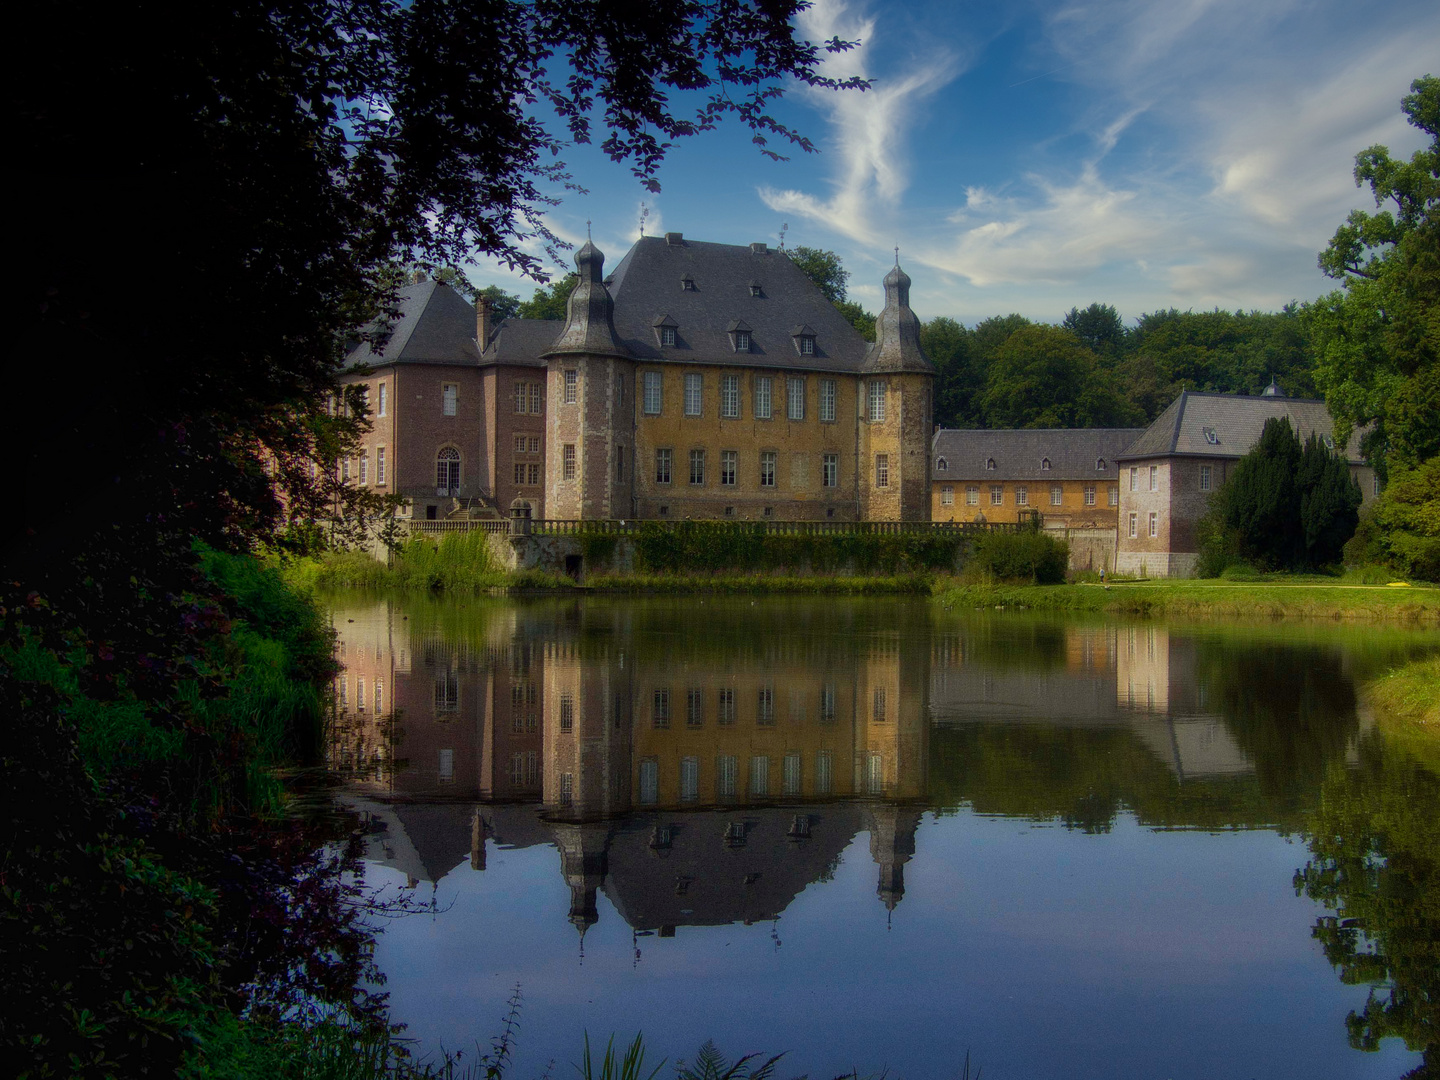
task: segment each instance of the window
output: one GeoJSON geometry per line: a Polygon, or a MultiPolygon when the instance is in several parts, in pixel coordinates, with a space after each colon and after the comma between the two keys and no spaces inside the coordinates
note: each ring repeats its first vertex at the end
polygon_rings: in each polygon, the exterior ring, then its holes
{"type": "Polygon", "coordinates": [[[639,781],[638,802],[643,805],[655,805],[658,801],[659,770],[657,761],[652,758],[641,760],[639,767],[639,781]]]}
{"type": "Polygon", "coordinates": [[[1372,495],[1379,496],[1381,492],[1381,482],[1379,473],[1377,472],[1372,475],[1372,495]]]}
{"type": "Polygon", "coordinates": [[[529,388],[528,383],[517,381],[514,386],[514,412],[518,414],[528,413],[528,392],[529,388]]]}
{"type": "Polygon", "coordinates": [[[667,484],[671,483],[672,474],[673,450],[669,448],[656,449],[656,484],[667,484]]]}
{"type": "Polygon", "coordinates": [[[805,417],[805,381],[803,377],[788,377],[787,382],[787,418],[792,421],[803,421],[805,417]]]}
{"type": "Polygon", "coordinates": [[[525,483],[526,473],[526,466],[522,463],[515,463],[513,467],[513,484],[520,485],[525,483]]]}
{"type": "Polygon", "coordinates": [[[816,794],[827,795],[832,793],[833,779],[832,754],[830,750],[820,750],[817,756],[816,776],[815,780],[816,794]]]}
{"type": "Polygon", "coordinates": [[[531,383],[529,388],[530,410],[531,414],[539,415],[543,413],[542,391],[542,387],[540,383],[531,383]]]}
{"type": "Polygon", "coordinates": [[[742,330],[738,330],[734,332],[735,351],[738,353],[748,353],[751,349],[751,336],[750,332],[742,330]]]}
{"type": "Polygon", "coordinates": [[[765,487],[775,487],[776,454],[773,450],[760,453],[760,486],[765,487]]]}
{"type": "Polygon", "coordinates": [[[682,291],[696,291],[695,281],[687,275],[682,280],[682,291]]]}
{"type": "Polygon", "coordinates": [[[529,439],[529,453],[540,453],[540,436],[531,436],[529,439]]]}
{"type": "Polygon", "coordinates": [[[697,373],[687,373],[684,378],[684,415],[692,417],[697,417],[703,415],[703,376],[697,373]]]}
{"type": "Polygon", "coordinates": [[[1219,445],[1219,440],[1218,435],[1214,427],[1204,427],[1202,430],[1206,443],[1212,445],[1219,445]]]}
{"type": "Polygon", "coordinates": [[[386,449],[384,446],[376,447],[376,485],[385,485],[387,482],[387,472],[386,449]]]}
{"type": "Polygon", "coordinates": [[[966,489],[965,502],[966,506],[978,506],[979,489],[978,485],[967,485],[966,489]]]}
{"type": "Polygon", "coordinates": [[[1061,485],[1052,485],[1050,488],[1050,506],[1061,506],[1063,502],[1063,489],[1061,485]]]}
{"type": "Polygon", "coordinates": [[[720,724],[734,724],[736,717],[735,692],[733,688],[717,690],[717,719],[720,724]]]}
{"type": "Polygon", "coordinates": [[[1100,457],[1096,462],[1096,471],[1106,471],[1108,467],[1107,464],[1106,459],[1100,457]]]}
{"type": "Polygon", "coordinates": [[[661,327],[661,342],[662,346],[675,346],[676,342],[676,328],[667,326],[661,327]]]}
{"type": "Polygon", "coordinates": [[[942,457],[937,459],[936,465],[937,471],[948,471],[948,462],[946,458],[942,457]]]}
{"type": "Polygon", "coordinates": [[[834,422],[836,415],[836,383],[834,379],[825,378],[820,380],[820,421],[825,422],[834,422]]]}
{"type": "Polygon", "coordinates": [[[1021,485],[1016,487],[1016,505],[1021,507],[1028,506],[1028,486],[1021,485]]]}
{"type": "Polygon", "coordinates": [[[836,692],[834,686],[827,684],[821,688],[820,707],[820,719],[822,723],[833,723],[836,718],[836,692]]]}
{"type": "Polygon", "coordinates": [[[999,506],[1003,505],[1003,486],[999,485],[991,485],[990,490],[990,501],[992,506],[999,506]]]}
{"type": "Polygon", "coordinates": [[[680,797],[682,802],[692,802],[698,800],[699,774],[699,767],[698,758],[693,756],[686,756],[681,759],[680,766],[680,797]]]}
{"type": "Polygon", "coordinates": [[[888,454],[877,454],[875,457],[875,483],[877,488],[884,488],[888,487],[889,481],[889,469],[888,454]]]}
{"type": "Polygon", "coordinates": [[[358,712],[362,712],[366,711],[367,705],[365,679],[362,677],[357,677],[356,686],[356,697],[357,701],[356,708],[358,712]]]}
{"type": "Polygon", "coordinates": [[[950,485],[944,485],[941,489],[941,493],[940,502],[942,506],[952,506],[954,502],[954,488],[950,485]]]}
{"type": "Polygon", "coordinates": [[[987,471],[994,471],[996,468],[996,461],[992,458],[987,458],[984,466],[987,471]]]}
{"type": "Polygon", "coordinates": [[[767,797],[769,793],[769,757],[762,755],[751,757],[749,793],[751,797],[767,797]]]}
{"type": "Polygon", "coordinates": [[[782,786],[782,794],[786,796],[798,796],[802,793],[801,757],[798,752],[792,752],[785,755],[783,761],[782,786]]]}
{"type": "Polygon", "coordinates": [[[564,381],[563,402],[567,404],[575,404],[578,400],[578,370],[571,369],[564,371],[563,376],[564,381]]]}
{"type": "Polygon", "coordinates": [[[668,729],[670,725],[670,694],[668,688],[657,688],[653,691],[652,702],[652,726],[657,729],[668,729]]]}
{"type": "Polygon", "coordinates": [[[885,687],[875,687],[873,693],[872,721],[879,723],[887,721],[887,692],[885,687]]]}
{"type": "Polygon", "coordinates": [[[1119,501],[1119,484],[1109,484],[1107,491],[1107,505],[1111,507],[1118,507],[1119,501]]]}
{"type": "Polygon", "coordinates": [[[378,714],[383,713],[384,701],[384,679],[376,678],[374,688],[374,711],[378,714]]]}
{"type": "Polygon", "coordinates": [[[824,454],[822,460],[822,486],[833,488],[838,486],[838,454],[824,454]]]}
{"type": "Polygon", "coordinates": [[[437,495],[458,495],[460,486],[460,456],[458,451],[452,447],[445,447],[438,452],[436,462],[436,479],[437,495]]]}
{"type": "Polygon", "coordinates": [[[716,791],[718,797],[732,797],[736,796],[737,775],[737,758],[733,755],[720,755],[717,759],[717,768],[716,791]]]}
{"type": "Polygon", "coordinates": [[[541,466],[537,463],[532,463],[528,465],[528,483],[534,485],[540,484],[541,466]]]}
{"type": "Polygon", "coordinates": [[[1206,465],[1201,465],[1199,473],[1199,490],[1204,491],[1210,491],[1212,487],[1212,466],[1206,465]]]}
{"type": "Polygon", "coordinates": [[[562,448],[562,476],[564,480],[571,481],[576,480],[576,444],[564,444],[562,448]]]}
{"type": "Polygon", "coordinates": [[[359,473],[358,478],[360,484],[364,485],[369,483],[368,469],[369,458],[368,449],[361,452],[358,461],[358,469],[359,473]]]}
{"type": "Polygon", "coordinates": [[[454,750],[450,748],[438,750],[438,780],[443,783],[454,782],[454,750]]]}
{"type": "Polygon", "coordinates": [[[738,452],[732,451],[722,451],[721,460],[721,470],[720,483],[724,486],[732,486],[736,484],[736,479],[738,460],[738,452]]]}
{"type": "Polygon", "coordinates": [[[755,376],[754,381],[754,415],[756,419],[767,420],[772,419],[772,378],[768,376],[755,376]]]}
{"type": "Polygon", "coordinates": [[[1149,490],[1152,492],[1158,492],[1158,466],[1149,466],[1149,490]]]}
{"type": "Polygon", "coordinates": [[[721,414],[723,418],[740,418],[740,392],[739,377],[735,375],[724,375],[721,380],[721,414]]]}
{"type": "Polygon", "coordinates": [[[698,728],[703,726],[703,708],[704,690],[697,688],[687,689],[687,703],[686,722],[688,727],[698,728]]]}
{"type": "Polygon", "coordinates": [[[442,389],[443,415],[448,416],[457,416],[458,388],[455,384],[443,384],[442,389]]]}
{"type": "Polygon", "coordinates": [[[655,371],[645,371],[643,375],[643,411],[645,415],[656,416],[661,414],[662,406],[662,373],[655,371]]]}
{"type": "Polygon", "coordinates": [[[347,458],[341,459],[339,468],[340,470],[340,480],[345,483],[349,483],[351,476],[351,458],[347,458]]]}
{"type": "MultiPolygon", "coordinates": [[[[573,790],[574,782],[573,773],[565,772],[560,775],[559,796],[559,803],[563,806],[570,806],[573,800],[573,790]]],[[[643,764],[642,766],[642,787],[643,785],[643,764]]]]}
{"type": "Polygon", "coordinates": [[[625,479],[625,446],[616,446],[615,451],[615,479],[617,483],[623,483],[625,479]]]}
{"type": "Polygon", "coordinates": [[[559,704],[559,728],[561,732],[568,733],[573,730],[575,713],[573,696],[566,691],[560,695],[559,704]]]}
{"type": "Polygon", "coordinates": [[[1050,459],[1046,458],[1043,458],[1041,464],[1041,471],[1050,471],[1051,467],[1050,459]]]}
{"type": "Polygon", "coordinates": [[[1137,514],[1133,512],[1129,514],[1128,529],[1128,538],[1137,538],[1137,514]]]}
{"type": "Polygon", "coordinates": [[[882,794],[884,789],[883,776],[883,756],[878,753],[870,753],[867,758],[867,766],[866,779],[868,794],[882,794]]]}
{"type": "Polygon", "coordinates": [[[452,670],[439,673],[435,676],[433,685],[434,693],[435,713],[439,715],[456,713],[459,709],[459,680],[457,671],[452,670]]]}
{"type": "Polygon", "coordinates": [[[812,356],[815,352],[815,337],[811,335],[801,335],[798,339],[800,354],[806,356],[812,356]]]}
{"type": "Polygon", "coordinates": [[[1148,524],[1149,528],[1149,536],[1153,538],[1158,537],[1158,514],[1150,511],[1148,524]]]}
{"type": "Polygon", "coordinates": [[[385,417],[388,413],[388,403],[387,384],[384,382],[380,382],[377,388],[377,408],[376,413],[378,417],[385,417]]]}
{"type": "Polygon", "coordinates": [[[869,405],[868,418],[872,423],[883,422],[886,418],[886,382],[879,380],[871,380],[868,385],[868,399],[869,405]]]}
{"type": "Polygon", "coordinates": [[[1088,507],[1092,507],[1096,505],[1096,484],[1086,484],[1084,487],[1084,504],[1088,507]]]}
{"type": "Polygon", "coordinates": [[[757,690],[757,724],[761,726],[773,726],[775,721],[774,694],[773,687],[763,687],[757,690]]]}
{"type": "Polygon", "coordinates": [[[528,438],[524,435],[516,435],[514,441],[514,448],[516,453],[523,453],[527,452],[528,446],[528,438]]]}
{"type": "Polygon", "coordinates": [[[689,454],[690,466],[690,484],[695,485],[703,485],[705,481],[705,451],[701,449],[692,449],[689,454]]]}

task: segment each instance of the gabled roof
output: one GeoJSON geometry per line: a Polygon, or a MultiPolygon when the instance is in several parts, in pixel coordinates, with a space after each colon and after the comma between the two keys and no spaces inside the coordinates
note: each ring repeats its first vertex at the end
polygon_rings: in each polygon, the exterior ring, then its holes
{"type": "MultiPolygon", "coordinates": [[[[1125,460],[1176,455],[1190,455],[1217,458],[1240,458],[1256,444],[1268,419],[1287,417],[1303,442],[1313,433],[1333,438],[1333,421],[1323,401],[1272,396],[1228,395],[1183,391],[1180,395],[1120,457],[1125,460]]],[[[1344,449],[1345,457],[1353,464],[1362,464],[1358,430],[1344,449]]]]}
{"type": "MultiPolygon", "coordinates": [[[[474,308],[448,285],[431,280],[402,288],[397,295],[398,315],[389,338],[382,348],[374,349],[369,342],[360,342],[347,355],[344,367],[373,366],[408,363],[478,366],[482,360],[475,341],[476,319],[474,308]]],[[[366,329],[372,332],[380,327],[377,322],[366,329]]]]}
{"type": "Polygon", "coordinates": [[[644,236],[631,249],[605,280],[614,299],[614,323],[618,339],[636,359],[825,371],[858,372],[870,346],[787,255],[775,249],[644,236]],[[653,327],[660,314],[669,315],[677,325],[676,346],[661,348],[653,327]],[[751,327],[751,352],[736,356],[729,327],[739,320],[751,327]],[[800,355],[793,329],[801,323],[815,329],[815,355],[800,355]],[[687,274],[695,284],[694,292],[683,289],[681,283],[687,274]],[[762,295],[752,296],[751,283],[760,282],[762,295]]]}
{"type": "Polygon", "coordinates": [[[482,356],[485,363],[544,367],[545,363],[540,358],[554,343],[564,325],[563,320],[542,320],[512,318],[499,323],[482,356]]]}
{"type": "Polygon", "coordinates": [[[940,429],[932,439],[932,479],[938,482],[974,480],[1093,480],[1116,476],[1115,462],[1147,429],[1126,428],[1112,429],[940,429]],[[995,470],[985,469],[987,458],[995,460],[995,470]],[[1099,459],[1104,459],[1107,467],[1103,470],[1096,468],[1099,459]],[[1043,468],[1047,458],[1051,467],[1043,468]],[[940,469],[942,458],[947,467],[940,469]]]}

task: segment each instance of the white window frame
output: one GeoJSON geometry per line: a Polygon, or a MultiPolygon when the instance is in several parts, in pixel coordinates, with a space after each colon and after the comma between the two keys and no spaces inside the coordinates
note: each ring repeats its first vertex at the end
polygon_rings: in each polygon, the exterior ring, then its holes
{"type": "Polygon", "coordinates": [[[667,326],[661,327],[661,346],[672,347],[676,345],[676,328],[667,326]]]}
{"type": "Polygon", "coordinates": [[[1129,515],[1128,530],[1128,538],[1132,539],[1137,538],[1138,518],[1138,513],[1132,511],[1129,515]]]}
{"type": "Polygon", "coordinates": [[[562,478],[567,481],[572,481],[576,479],[578,467],[576,444],[562,444],[562,478]]]}
{"type": "Polygon", "coordinates": [[[383,381],[378,383],[377,392],[377,417],[386,417],[388,414],[388,404],[387,383],[383,381]]]}
{"type": "Polygon", "coordinates": [[[644,371],[643,376],[643,394],[642,411],[645,416],[658,416],[662,414],[663,400],[663,377],[660,371],[644,371]]]}
{"type": "Polygon", "coordinates": [[[1130,480],[1129,489],[1134,492],[1138,490],[1138,467],[1131,467],[1129,471],[1130,473],[1130,480]]]}
{"type": "Polygon", "coordinates": [[[1118,507],[1119,503],[1119,484],[1111,484],[1107,486],[1107,505],[1110,507],[1118,507]]]}
{"type": "Polygon", "coordinates": [[[1158,492],[1158,465],[1153,465],[1149,467],[1149,492],[1158,492]]]}
{"type": "Polygon", "coordinates": [[[791,421],[803,421],[805,417],[805,378],[791,375],[787,380],[787,418],[791,421]]]}
{"type": "Polygon", "coordinates": [[[563,404],[578,404],[578,394],[579,374],[578,369],[565,369],[563,373],[563,404]]]}
{"type": "Polygon", "coordinates": [[[1050,488],[1050,506],[1059,506],[1063,505],[1063,485],[1052,485],[1050,488]]]}
{"type": "Polygon", "coordinates": [[[673,448],[656,448],[656,484],[672,484],[673,468],[673,448]]]}
{"type": "Polygon", "coordinates": [[[970,506],[979,506],[979,485],[967,485],[965,495],[965,505],[970,506]]]}
{"type": "Polygon", "coordinates": [[[387,484],[387,474],[386,447],[382,445],[376,447],[376,486],[382,486],[387,484]]]}
{"type": "Polygon", "coordinates": [[[738,452],[733,450],[722,450],[721,455],[721,462],[720,485],[725,486],[733,486],[737,484],[738,464],[738,452]]]}
{"type": "Polygon", "coordinates": [[[705,480],[705,450],[701,448],[691,449],[689,454],[690,470],[690,484],[697,486],[704,486],[705,480]]]}
{"type": "Polygon", "coordinates": [[[760,456],[760,487],[776,487],[776,474],[778,455],[776,451],[761,451],[760,456]]]}
{"type": "Polygon", "coordinates": [[[830,453],[822,455],[822,486],[829,488],[838,487],[838,454],[830,453]]]}
{"type": "Polygon", "coordinates": [[[1199,468],[1199,490],[1203,492],[1212,490],[1212,466],[1208,465],[1201,465],[1199,468]]]}
{"type": "Polygon", "coordinates": [[[543,415],[543,396],[542,384],[538,382],[530,383],[529,391],[530,409],[531,414],[538,415],[543,415]]]}
{"type": "Polygon", "coordinates": [[[755,420],[771,420],[773,416],[773,379],[769,376],[754,376],[753,388],[754,400],[754,407],[753,412],[755,420]]]}
{"type": "Polygon", "coordinates": [[[1016,503],[1017,507],[1026,507],[1029,505],[1028,500],[1028,486],[1024,485],[1020,485],[1016,487],[1016,503]]]}
{"type": "Polygon", "coordinates": [[[740,353],[749,353],[751,350],[751,333],[747,331],[734,331],[735,352],[740,353]]]}
{"type": "Polygon", "coordinates": [[[458,415],[458,385],[452,383],[442,384],[442,414],[450,418],[458,415]]]}
{"type": "Polygon", "coordinates": [[[952,485],[942,485],[940,492],[940,504],[943,506],[954,506],[954,489],[952,485]]]}
{"type": "Polygon", "coordinates": [[[369,485],[369,455],[368,448],[362,448],[358,458],[358,482],[362,485],[369,485]]]}
{"type": "Polygon", "coordinates": [[[703,416],[703,376],[698,373],[685,373],[684,378],[684,415],[688,417],[698,417],[703,416]]]}
{"type": "Polygon", "coordinates": [[[1084,505],[1088,507],[1093,507],[1097,505],[1097,486],[1094,484],[1086,484],[1084,487],[1084,505]]]}
{"type": "Polygon", "coordinates": [[[726,419],[739,419],[741,415],[741,400],[740,379],[739,375],[722,375],[721,380],[721,418],[726,419]]]}
{"type": "Polygon", "coordinates": [[[867,420],[872,423],[881,423],[885,421],[887,408],[887,383],[883,380],[869,380],[867,398],[867,420]]]}
{"type": "Polygon", "coordinates": [[[837,381],[831,378],[821,378],[820,383],[820,394],[819,417],[821,422],[834,422],[836,418],[837,381]]]}
{"type": "Polygon", "coordinates": [[[889,453],[876,453],[875,458],[875,487],[880,488],[889,488],[889,453]]]}
{"type": "Polygon", "coordinates": [[[1158,520],[1159,514],[1153,511],[1149,513],[1148,524],[1148,534],[1150,538],[1158,538],[1158,520]]]}
{"type": "Polygon", "coordinates": [[[990,485],[990,505],[995,506],[1003,506],[1003,491],[1004,493],[1003,485],[990,485]]]}
{"type": "Polygon", "coordinates": [[[527,383],[523,381],[516,381],[513,388],[514,404],[514,413],[519,414],[528,413],[528,396],[529,388],[527,383]]]}

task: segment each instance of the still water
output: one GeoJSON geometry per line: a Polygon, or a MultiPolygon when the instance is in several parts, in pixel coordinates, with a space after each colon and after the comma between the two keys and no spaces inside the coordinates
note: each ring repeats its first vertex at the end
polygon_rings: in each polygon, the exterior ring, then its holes
{"type": "Polygon", "coordinates": [[[1440,777],[1385,737],[1354,691],[1368,675],[1440,645],[1433,633],[1291,624],[1229,626],[1043,619],[996,612],[949,613],[923,600],[723,599],[442,600],[345,596],[332,601],[344,665],[330,762],[372,830],[368,880],[427,909],[387,925],[376,950],[396,1017],[427,1052],[489,1043],[516,985],[524,997],[515,1078],[568,1073],[582,1042],[644,1031],[652,1059],[688,1057],[709,1037],[729,1054],[787,1051],[791,1073],[957,1077],[967,1051],[988,1080],[1089,1077],[1397,1077],[1440,1058],[1440,777]]]}

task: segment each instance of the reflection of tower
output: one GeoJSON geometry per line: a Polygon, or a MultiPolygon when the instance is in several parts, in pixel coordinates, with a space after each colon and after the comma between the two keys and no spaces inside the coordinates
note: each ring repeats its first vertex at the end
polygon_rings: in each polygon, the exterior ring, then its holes
{"type": "Polygon", "coordinates": [[[554,643],[547,647],[544,698],[544,798],[552,818],[580,821],[630,810],[630,688],[624,657],[613,658],[602,655],[581,655],[573,643],[554,643]]]}
{"type": "Polygon", "coordinates": [[[1165,628],[1145,625],[1121,628],[1118,634],[1116,671],[1117,703],[1121,706],[1163,715],[1170,712],[1171,699],[1170,676],[1171,661],[1170,634],[1165,628]]]}
{"type": "Polygon", "coordinates": [[[598,921],[596,898],[607,871],[607,854],[612,828],[605,822],[583,823],[561,823],[553,826],[557,846],[561,854],[562,873],[571,893],[569,920],[583,936],[586,930],[598,921]]]}
{"type": "Polygon", "coordinates": [[[903,867],[915,853],[915,835],[923,810],[892,804],[875,805],[867,811],[871,855],[879,868],[877,894],[888,911],[893,911],[904,895],[903,867]]]}
{"type": "Polygon", "coordinates": [[[855,707],[856,711],[855,792],[898,799],[923,797],[927,787],[928,761],[930,658],[928,644],[900,635],[873,641],[866,657],[857,665],[855,707]]]}

